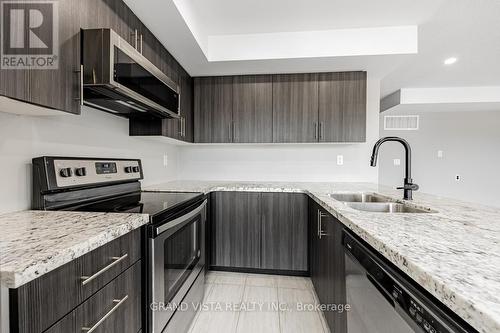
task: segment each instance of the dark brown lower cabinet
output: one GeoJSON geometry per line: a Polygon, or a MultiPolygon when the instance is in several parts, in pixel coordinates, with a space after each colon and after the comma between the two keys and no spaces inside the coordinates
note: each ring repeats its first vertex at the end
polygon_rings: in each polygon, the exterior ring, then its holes
{"type": "Polygon", "coordinates": [[[247,192],[216,192],[211,195],[212,218],[211,245],[212,243],[211,264],[212,268],[222,268],[242,270],[249,269],[253,271],[260,270],[290,273],[294,272],[306,274],[308,269],[307,246],[307,196],[299,193],[269,193],[247,192]]]}
{"type": "MultiPolygon", "coordinates": [[[[93,318],[99,320],[105,309],[109,310],[118,303],[113,300],[123,299],[128,294],[127,300],[114,311],[116,316],[120,314],[122,310],[118,311],[129,306],[140,307],[139,301],[141,290],[140,264],[141,260],[141,231],[136,229],[26,284],[16,289],[10,289],[10,325],[12,333],[39,333],[48,330],[52,333],[61,332],[82,332],[81,327],[70,331],[68,327],[74,327],[79,319],[82,325],[89,325],[93,323],[93,318]],[[97,305],[98,299],[102,299],[102,310],[97,305]],[[88,316],[94,310],[95,318],[88,316]],[[122,298],[121,290],[127,291],[122,298]],[[87,314],[80,320],[78,315],[87,314]],[[132,265],[134,273],[129,273],[132,265]]],[[[111,331],[94,331],[97,332],[129,332],[123,330],[111,331]]],[[[124,316],[131,317],[128,311],[124,316]]],[[[121,322],[129,320],[122,317],[121,322]]],[[[136,333],[141,326],[132,332],[136,333]]]]}
{"type": "Polygon", "coordinates": [[[142,328],[141,317],[141,261],[139,261],[132,266],[94,295],[51,327],[46,333],[57,333],[84,332],[93,329],[92,331],[96,333],[136,333],[142,328]]]}
{"type": "Polygon", "coordinates": [[[307,271],[307,217],[308,213],[307,204],[308,199],[306,195],[297,193],[262,193],[262,253],[261,268],[266,269],[301,271],[307,271]]]}
{"type": "Polygon", "coordinates": [[[216,192],[211,195],[213,213],[212,228],[212,255],[211,264],[214,266],[240,268],[260,268],[260,262],[261,246],[260,239],[261,235],[260,230],[260,220],[261,210],[260,193],[252,192],[216,192]]]}
{"type": "MultiPolygon", "coordinates": [[[[331,304],[344,305],[346,302],[346,292],[344,274],[345,267],[342,243],[342,232],[343,228],[341,222],[336,219],[310,198],[309,203],[310,212],[309,215],[309,232],[310,244],[309,251],[310,273],[314,288],[321,304],[331,304]]],[[[337,333],[343,333],[347,332],[346,319],[346,313],[332,310],[324,312],[325,317],[331,331],[337,333]]]]}

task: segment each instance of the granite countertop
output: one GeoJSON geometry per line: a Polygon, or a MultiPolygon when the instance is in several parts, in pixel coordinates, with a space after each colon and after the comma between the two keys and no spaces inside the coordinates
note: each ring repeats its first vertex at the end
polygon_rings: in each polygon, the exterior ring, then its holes
{"type": "Polygon", "coordinates": [[[33,280],[40,276],[65,264],[149,222],[149,216],[144,214],[100,213],[53,211],[20,211],[22,212],[9,213],[0,215],[0,285],[9,288],[16,288],[33,280]]]}
{"type": "Polygon", "coordinates": [[[388,214],[357,211],[331,198],[329,194],[339,192],[376,192],[396,198],[402,198],[402,192],[387,187],[366,183],[313,183],[257,182],[196,181],[175,181],[168,183],[145,187],[146,191],[174,191],[197,192],[230,191],[283,192],[298,192],[307,194],[419,284],[480,332],[500,332],[500,208],[489,207],[415,192],[412,205],[433,209],[438,213],[416,214],[388,214]]]}

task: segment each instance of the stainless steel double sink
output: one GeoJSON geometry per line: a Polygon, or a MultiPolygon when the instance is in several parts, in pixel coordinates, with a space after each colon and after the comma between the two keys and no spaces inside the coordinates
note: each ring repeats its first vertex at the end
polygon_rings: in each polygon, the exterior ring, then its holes
{"type": "Polygon", "coordinates": [[[437,212],[430,209],[417,207],[404,203],[399,202],[389,197],[377,193],[367,192],[363,192],[359,193],[340,193],[330,194],[330,197],[336,200],[344,203],[348,207],[361,211],[380,213],[435,213],[437,212]]]}

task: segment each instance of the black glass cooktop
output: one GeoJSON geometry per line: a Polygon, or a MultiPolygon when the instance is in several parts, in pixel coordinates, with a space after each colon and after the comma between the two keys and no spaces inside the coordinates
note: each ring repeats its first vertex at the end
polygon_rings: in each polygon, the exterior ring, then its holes
{"type": "Polygon", "coordinates": [[[71,207],[67,210],[91,212],[105,212],[128,213],[140,213],[149,214],[152,218],[157,215],[164,214],[168,211],[177,211],[182,209],[194,202],[203,197],[203,193],[171,192],[135,192],[104,200],[71,207]]]}

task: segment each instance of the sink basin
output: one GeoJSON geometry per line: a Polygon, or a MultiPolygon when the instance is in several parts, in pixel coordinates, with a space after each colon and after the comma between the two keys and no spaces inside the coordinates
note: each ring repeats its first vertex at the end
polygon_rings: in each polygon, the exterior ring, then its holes
{"type": "Polygon", "coordinates": [[[330,194],[330,197],[336,200],[344,202],[363,203],[381,203],[394,202],[394,200],[390,198],[374,193],[336,193],[334,194],[330,194]]]}
{"type": "Polygon", "coordinates": [[[385,213],[433,213],[434,211],[427,209],[423,209],[410,206],[405,204],[394,202],[358,202],[344,202],[347,206],[357,210],[370,212],[385,213]]]}
{"type": "Polygon", "coordinates": [[[362,192],[360,193],[338,193],[330,194],[330,197],[334,199],[342,202],[349,207],[361,211],[381,213],[436,213],[432,209],[419,208],[403,203],[399,202],[394,199],[372,192],[362,192]]]}

